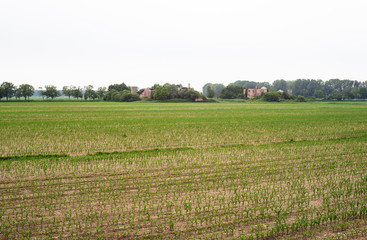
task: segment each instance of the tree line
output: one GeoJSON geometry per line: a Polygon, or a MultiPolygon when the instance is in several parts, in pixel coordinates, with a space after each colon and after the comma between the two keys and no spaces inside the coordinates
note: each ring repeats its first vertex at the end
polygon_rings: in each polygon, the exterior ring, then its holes
{"type": "Polygon", "coordinates": [[[249,89],[265,87],[270,91],[268,92],[283,90],[281,91],[287,92],[287,90],[291,90],[293,96],[301,96],[307,98],[313,98],[333,100],[334,99],[338,100],[347,99],[367,99],[367,81],[362,82],[353,80],[349,80],[331,79],[326,81],[311,79],[300,79],[288,81],[282,79],[275,81],[271,84],[267,82],[259,82],[243,80],[239,80],[226,86],[219,84],[208,83],[203,86],[203,94],[210,98],[236,99],[237,98],[247,98],[243,93],[245,89],[249,89]]]}
{"type": "MultiPolygon", "coordinates": [[[[293,99],[296,97],[326,99],[328,100],[357,99],[367,99],[367,81],[362,82],[353,80],[349,80],[331,79],[326,81],[311,79],[300,79],[288,81],[282,79],[275,81],[271,84],[267,82],[259,82],[243,80],[239,80],[226,86],[219,84],[208,83],[203,86],[203,94],[188,87],[184,87],[180,84],[171,84],[167,83],[163,85],[156,84],[149,88],[151,92],[151,99],[156,100],[161,100],[180,99],[186,101],[194,101],[198,99],[205,101],[209,98],[215,98],[230,99],[245,98],[244,89],[248,89],[266,87],[271,92],[282,90],[286,93],[278,94],[278,98],[293,99]],[[286,94],[287,90],[291,90],[292,95],[286,94]]],[[[9,82],[3,82],[0,86],[0,99],[5,98],[8,100],[14,97],[18,100],[24,98],[25,101],[30,99],[36,92],[45,100],[54,99],[63,95],[70,99],[73,98],[77,100],[91,100],[122,101],[127,102],[140,100],[139,95],[146,89],[141,89],[136,92],[131,92],[131,88],[124,83],[118,84],[113,84],[106,87],[99,87],[96,91],[91,84],[85,87],[67,86],[63,86],[62,90],[58,90],[55,85],[47,85],[37,91],[31,84],[22,84],[18,87],[9,82]]],[[[273,94],[271,99],[275,99],[276,94],[273,94]]]]}
{"type": "Polygon", "coordinates": [[[184,87],[180,84],[173,84],[167,83],[163,85],[155,84],[152,87],[138,90],[136,94],[135,93],[131,93],[131,89],[123,83],[119,84],[110,85],[106,94],[103,100],[112,101],[123,101],[127,102],[140,100],[140,94],[147,89],[149,90],[151,95],[150,100],[158,100],[160,101],[171,100],[194,101],[200,99],[204,101],[207,100],[205,96],[189,87],[184,87]]]}
{"type": "MultiPolygon", "coordinates": [[[[62,90],[58,90],[56,86],[52,85],[47,85],[43,88],[39,88],[39,90],[35,90],[35,88],[29,84],[22,84],[18,87],[9,82],[3,82],[0,86],[0,100],[5,97],[8,102],[9,99],[15,97],[17,101],[23,98],[26,102],[28,100],[36,93],[44,99],[48,100],[52,100],[63,95],[67,97],[71,100],[71,98],[78,100],[98,100],[111,101],[128,102],[141,100],[140,95],[145,89],[141,89],[134,92],[131,91],[131,87],[128,87],[125,83],[108,85],[108,88],[104,87],[100,87],[95,91],[93,85],[89,85],[84,87],[68,86],[63,86],[62,90]]],[[[198,99],[205,101],[207,98],[197,91],[190,88],[184,87],[180,84],[171,84],[167,83],[163,85],[156,84],[149,88],[148,88],[151,92],[151,100],[170,100],[179,99],[185,101],[194,101],[198,99]]]]}
{"type": "Polygon", "coordinates": [[[93,100],[98,99],[103,99],[106,92],[106,88],[101,86],[98,90],[94,91],[92,85],[85,86],[84,88],[72,86],[64,86],[62,91],[58,90],[55,85],[47,85],[43,88],[41,87],[37,91],[33,86],[29,84],[22,84],[17,88],[13,83],[7,82],[3,82],[0,86],[0,100],[5,97],[7,101],[11,98],[15,97],[17,101],[24,97],[25,101],[30,99],[36,92],[43,98],[50,99],[54,99],[63,95],[69,97],[69,99],[72,97],[77,99],[83,99],[87,100],[89,99],[93,100]]]}

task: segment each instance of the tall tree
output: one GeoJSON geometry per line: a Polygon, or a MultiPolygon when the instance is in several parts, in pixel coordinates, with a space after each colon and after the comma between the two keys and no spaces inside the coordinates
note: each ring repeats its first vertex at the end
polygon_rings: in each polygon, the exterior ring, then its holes
{"type": "Polygon", "coordinates": [[[21,91],[18,87],[15,91],[14,97],[15,95],[16,100],[20,100],[21,96],[22,97],[21,91]]]}
{"type": "Polygon", "coordinates": [[[309,79],[297,79],[296,81],[295,79],[293,93],[295,95],[300,95],[300,94],[304,96],[306,96],[304,95],[308,92],[307,89],[308,85],[310,81],[309,79]],[[302,93],[300,92],[303,91],[302,93]]]}
{"type": "Polygon", "coordinates": [[[85,100],[89,99],[93,99],[94,100],[97,96],[96,92],[93,89],[93,85],[87,85],[89,86],[85,86],[84,89],[85,90],[84,94],[84,98],[85,100]]]}
{"type": "Polygon", "coordinates": [[[230,84],[222,90],[220,94],[220,98],[227,99],[235,99],[244,98],[244,96],[243,92],[244,88],[240,86],[230,84]]]}
{"type": "Polygon", "coordinates": [[[43,91],[43,95],[45,95],[47,99],[49,98],[53,99],[62,95],[61,94],[57,89],[56,86],[50,85],[46,85],[45,87],[45,91],[43,91]]]}
{"type": "Polygon", "coordinates": [[[359,95],[361,99],[366,99],[367,97],[367,87],[360,87],[359,90],[359,95]]]}
{"type": "Polygon", "coordinates": [[[336,91],[340,93],[342,92],[342,88],[341,86],[342,84],[340,79],[331,79],[325,82],[325,84],[324,91],[326,95],[333,94],[333,91],[335,94],[335,90],[336,91]]]}
{"type": "Polygon", "coordinates": [[[39,87],[37,91],[38,95],[42,96],[42,100],[44,100],[45,95],[42,87],[39,87]]]}
{"type": "Polygon", "coordinates": [[[186,99],[190,99],[191,101],[195,101],[195,99],[202,97],[198,91],[193,90],[189,90],[184,93],[184,98],[186,99]]]}
{"type": "Polygon", "coordinates": [[[62,90],[64,95],[69,97],[69,101],[70,99],[70,98],[72,95],[74,86],[63,86],[63,90],[62,90]]]}
{"type": "Polygon", "coordinates": [[[1,86],[4,90],[3,89],[4,93],[4,97],[5,95],[7,102],[8,100],[8,99],[12,97],[16,92],[16,88],[14,84],[9,82],[3,82],[1,85],[1,86]]]}
{"type": "Polygon", "coordinates": [[[300,91],[300,95],[305,96],[307,96],[308,90],[307,89],[303,89],[300,91]]]}
{"type": "Polygon", "coordinates": [[[164,83],[164,87],[166,87],[168,92],[169,92],[169,97],[170,99],[177,98],[178,98],[179,94],[178,96],[178,91],[181,86],[182,88],[182,85],[179,85],[166,83],[165,85],[164,83]]]}
{"type": "Polygon", "coordinates": [[[20,85],[18,90],[19,90],[21,96],[25,98],[26,101],[28,96],[28,101],[30,96],[33,96],[34,92],[34,87],[28,84],[24,84],[20,85]]]}
{"type": "Polygon", "coordinates": [[[169,93],[166,87],[164,86],[156,86],[156,87],[153,94],[153,99],[156,100],[165,100],[169,98],[169,93]]]}
{"type": "Polygon", "coordinates": [[[258,84],[260,83],[257,82],[245,80],[237,80],[236,82],[232,83],[232,85],[241,86],[239,87],[248,88],[254,88],[258,87],[258,84]]]}
{"type": "Polygon", "coordinates": [[[118,91],[129,90],[131,89],[124,83],[120,84],[115,84],[109,85],[108,90],[109,91],[113,90],[113,89],[118,91]]]}
{"type": "Polygon", "coordinates": [[[285,80],[281,79],[279,80],[275,80],[273,83],[273,87],[276,91],[281,90],[286,91],[287,89],[287,82],[285,80]]]}
{"type": "Polygon", "coordinates": [[[72,96],[78,100],[78,98],[81,98],[82,100],[83,96],[83,95],[81,87],[73,87],[72,92],[72,96]]]}
{"type": "Polygon", "coordinates": [[[4,96],[5,98],[5,91],[3,87],[1,85],[0,88],[0,101],[4,96]]]}
{"type": "Polygon", "coordinates": [[[207,95],[207,89],[209,86],[214,90],[215,94],[214,98],[215,97],[218,98],[221,92],[225,87],[223,84],[216,84],[208,83],[203,86],[203,93],[206,97],[207,95]]]}
{"type": "Polygon", "coordinates": [[[207,89],[207,97],[209,98],[213,98],[215,95],[215,91],[210,87],[212,86],[208,86],[207,89]]]}
{"type": "Polygon", "coordinates": [[[323,91],[321,90],[315,90],[314,92],[314,96],[317,98],[322,98],[323,96],[323,91]]]}
{"type": "Polygon", "coordinates": [[[105,97],[106,91],[106,87],[100,87],[96,90],[98,91],[96,92],[98,97],[100,100],[103,99],[104,95],[105,97]]]}

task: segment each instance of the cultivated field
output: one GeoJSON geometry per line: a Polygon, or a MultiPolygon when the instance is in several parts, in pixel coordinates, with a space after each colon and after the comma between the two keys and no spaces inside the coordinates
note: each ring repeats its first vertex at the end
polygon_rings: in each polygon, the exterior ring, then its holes
{"type": "Polygon", "coordinates": [[[61,103],[44,102],[40,103],[0,103],[0,239],[45,238],[108,239],[273,239],[367,239],[367,103],[332,104],[324,103],[279,104],[219,103],[89,103],[71,102],[61,103]]]}

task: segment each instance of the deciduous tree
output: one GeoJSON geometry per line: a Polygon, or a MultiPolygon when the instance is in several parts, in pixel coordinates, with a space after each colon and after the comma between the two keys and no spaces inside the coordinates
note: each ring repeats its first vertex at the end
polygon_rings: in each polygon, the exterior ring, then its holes
{"type": "Polygon", "coordinates": [[[282,80],[275,80],[273,83],[273,87],[276,91],[281,90],[286,91],[287,89],[287,82],[285,80],[281,79],[282,80]]]}
{"type": "Polygon", "coordinates": [[[49,98],[53,99],[62,95],[61,94],[57,89],[56,86],[50,85],[46,85],[45,87],[45,91],[42,91],[42,93],[47,99],[49,98]]]}
{"type": "Polygon", "coordinates": [[[72,92],[72,96],[78,100],[80,97],[82,100],[83,95],[81,87],[73,87],[72,92]]]}
{"type": "Polygon", "coordinates": [[[167,83],[163,85],[165,86],[163,87],[166,87],[169,94],[169,98],[173,99],[174,98],[178,98],[179,96],[178,91],[179,87],[183,87],[181,85],[171,84],[167,83]]]}
{"type": "Polygon", "coordinates": [[[28,101],[30,96],[33,96],[34,92],[34,87],[28,84],[22,84],[21,86],[20,84],[18,91],[19,89],[20,96],[24,97],[24,98],[26,101],[28,96],[28,101]]]}
{"type": "Polygon", "coordinates": [[[104,95],[105,97],[106,91],[106,87],[99,87],[96,93],[97,93],[97,95],[100,100],[103,99],[104,95]]]}
{"type": "Polygon", "coordinates": [[[13,83],[7,82],[3,82],[1,85],[1,86],[3,89],[4,93],[4,97],[6,97],[7,102],[8,100],[8,99],[12,97],[16,92],[16,87],[13,83]]]}
{"type": "Polygon", "coordinates": [[[93,99],[93,100],[98,97],[97,96],[96,92],[93,90],[93,86],[91,85],[87,85],[89,86],[85,86],[84,89],[85,90],[84,94],[84,98],[85,100],[89,99],[93,99]]]}
{"type": "Polygon", "coordinates": [[[69,97],[69,101],[70,99],[70,98],[73,94],[73,88],[75,87],[71,86],[63,86],[63,93],[64,95],[69,97]]]}
{"type": "Polygon", "coordinates": [[[280,101],[280,95],[281,97],[280,93],[273,90],[275,92],[268,92],[264,94],[262,95],[264,96],[262,96],[265,101],[272,102],[276,102],[280,101]]]}
{"type": "Polygon", "coordinates": [[[113,90],[114,89],[118,91],[129,90],[130,88],[124,83],[120,84],[115,84],[109,85],[108,90],[109,91],[113,90]]]}
{"type": "Polygon", "coordinates": [[[314,96],[317,98],[322,98],[323,96],[323,91],[321,90],[315,90],[314,92],[314,96]]]}
{"type": "Polygon", "coordinates": [[[359,90],[359,95],[361,99],[366,99],[367,97],[367,87],[360,87],[359,90]]]}
{"type": "Polygon", "coordinates": [[[209,86],[208,85],[207,92],[207,97],[209,98],[213,98],[215,95],[215,91],[209,86]]]}
{"type": "Polygon", "coordinates": [[[4,88],[0,86],[0,101],[4,96],[5,98],[5,92],[4,88]]]}
{"type": "Polygon", "coordinates": [[[164,86],[156,86],[156,87],[153,94],[153,99],[156,100],[165,100],[169,98],[169,93],[166,87],[164,86]]]}
{"type": "Polygon", "coordinates": [[[233,99],[244,98],[243,92],[244,88],[242,87],[230,84],[221,91],[220,98],[227,99],[233,99]]]}

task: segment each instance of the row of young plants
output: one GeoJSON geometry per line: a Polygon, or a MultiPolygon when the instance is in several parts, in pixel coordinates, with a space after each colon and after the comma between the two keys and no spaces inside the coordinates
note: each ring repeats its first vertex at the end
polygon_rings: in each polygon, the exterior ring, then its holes
{"type": "Polygon", "coordinates": [[[159,238],[163,239],[182,238],[197,239],[230,238],[245,239],[290,238],[308,239],[316,237],[351,236],[363,238],[367,232],[367,193],[366,156],[367,138],[361,137],[350,139],[266,144],[247,146],[212,147],[197,149],[142,151],[84,156],[20,160],[4,160],[0,162],[0,235],[6,238],[73,238],[112,239],[159,238]]]}

